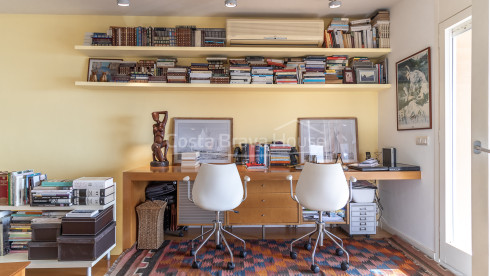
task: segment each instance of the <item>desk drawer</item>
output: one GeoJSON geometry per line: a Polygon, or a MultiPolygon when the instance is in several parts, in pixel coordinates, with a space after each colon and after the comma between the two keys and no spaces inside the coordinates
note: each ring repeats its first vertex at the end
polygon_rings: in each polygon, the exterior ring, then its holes
{"type": "Polygon", "coordinates": [[[350,234],[375,234],[376,230],[375,226],[351,226],[350,230],[350,234]]]}
{"type": "Polygon", "coordinates": [[[366,217],[365,216],[361,217],[357,216],[358,217],[351,216],[350,221],[352,222],[350,223],[357,222],[362,221],[360,222],[369,221],[375,221],[375,217],[374,216],[366,217]]]}
{"type": "Polygon", "coordinates": [[[351,204],[351,211],[357,211],[361,212],[368,211],[376,211],[376,207],[373,205],[356,206],[352,206],[351,204]]]}
{"type": "Polygon", "coordinates": [[[289,193],[249,193],[246,200],[240,204],[239,208],[297,208],[297,203],[291,198],[289,193]]]}
{"type": "Polygon", "coordinates": [[[352,227],[371,227],[375,226],[375,221],[352,221],[351,224],[352,227]]]}
{"type": "Polygon", "coordinates": [[[289,223],[293,224],[295,223],[299,223],[298,212],[298,208],[237,208],[238,214],[232,212],[228,212],[228,224],[264,224],[289,223]]]}
{"type": "Polygon", "coordinates": [[[376,216],[376,212],[374,211],[352,211],[351,214],[352,217],[367,216],[376,216]]]}
{"type": "MultiPolygon", "coordinates": [[[[290,193],[290,185],[289,181],[283,180],[285,181],[278,180],[276,181],[252,181],[248,183],[247,182],[248,193],[290,193]]],[[[293,183],[293,191],[295,188],[296,183],[294,180],[293,183]]]]}

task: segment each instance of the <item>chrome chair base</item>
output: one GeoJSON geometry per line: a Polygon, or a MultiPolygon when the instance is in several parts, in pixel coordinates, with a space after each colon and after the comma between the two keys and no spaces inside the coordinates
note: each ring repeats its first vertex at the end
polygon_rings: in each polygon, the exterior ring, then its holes
{"type": "Polygon", "coordinates": [[[213,221],[213,228],[203,233],[195,238],[191,240],[191,248],[190,255],[194,257],[194,261],[192,265],[193,268],[199,268],[201,263],[197,258],[198,251],[207,243],[211,236],[215,235],[216,249],[224,249],[223,245],[221,241],[224,243],[229,253],[232,261],[227,263],[227,269],[231,270],[235,268],[234,259],[232,251],[228,244],[228,243],[224,236],[225,233],[239,240],[243,243],[243,250],[240,251],[239,256],[245,258],[247,254],[246,249],[246,244],[244,240],[224,229],[222,222],[219,218],[219,210],[216,213],[216,220],[213,221]],[[209,234],[199,246],[195,251],[194,249],[194,242],[204,236],[209,233],[209,234]]]}
{"type": "Polygon", "coordinates": [[[306,250],[311,250],[311,242],[313,234],[317,234],[315,245],[313,248],[312,257],[312,262],[311,269],[314,273],[318,273],[320,271],[319,267],[315,263],[315,253],[318,245],[322,246],[325,235],[333,241],[337,245],[336,254],[339,256],[346,255],[348,261],[341,261],[341,268],[344,272],[348,269],[349,265],[349,255],[343,246],[343,240],[326,230],[325,224],[322,220],[322,212],[319,212],[319,219],[315,223],[315,230],[310,232],[295,240],[291,242],[290,247],[290,256],[293,260],[297,258],[297,253],[293,251],[293,244],[307,237],[308,237],[308,243],[304,246],[306,250]]]}

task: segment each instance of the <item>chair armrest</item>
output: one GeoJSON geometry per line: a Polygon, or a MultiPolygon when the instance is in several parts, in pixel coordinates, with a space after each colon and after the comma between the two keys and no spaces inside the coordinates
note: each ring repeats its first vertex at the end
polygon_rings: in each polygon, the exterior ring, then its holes
{"type": "Polygon", "coordinates": [[[184,179],[182,180],[187,182],[187,186],[188,188],[187,190],[188,200],[194,203],[194,202],[191,197],[190,179],[190,178],[191,177],[187,176],[183,178],[184,179]]]}
{"type": "Polygon", "coordinates": [[[251,181],[250,180],[250,177],[249,176],[245,176],[244,179],[244,199],[243,197],[242,202],[246,200],[245,199],[247,198],[247,182],[251,181]]]}
{"type": "Polygon", "coordinates": [[[293,194],[293,190],[292,179],[293,178],[292,175],[288,175],[286,178],[288,181],[289,179],[290,184],[290,188],[291,198],[297,202],[299,205],[299,202],[296,196],[296,195],[293,194]]]}

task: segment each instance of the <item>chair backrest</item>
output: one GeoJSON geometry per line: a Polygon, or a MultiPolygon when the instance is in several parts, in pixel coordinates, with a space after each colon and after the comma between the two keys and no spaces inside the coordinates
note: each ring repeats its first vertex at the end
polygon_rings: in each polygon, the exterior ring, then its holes
{"type": "Polygon", "coordinates": [[[239,206],[242,200],[244,192],[239,173],[235,164],[202,164],[198,171],[192,190],[192,197],[195,204],[203,209],[213,211],[224,211],[233,209],[239,206]]]}
{"type": "Polygon", "coordinates": [[[345,206],[349,198],[349,189],[345,175],[340,164],[322,164],[306,163],[301,173],[296,186],[296,195],[301,205],[309,209],[319,211],[333,211],[338,210],[345,206]]]}

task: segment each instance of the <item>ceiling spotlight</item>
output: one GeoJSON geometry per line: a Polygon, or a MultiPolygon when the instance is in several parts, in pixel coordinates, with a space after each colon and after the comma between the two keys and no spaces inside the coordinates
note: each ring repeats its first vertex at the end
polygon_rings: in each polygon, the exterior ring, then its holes
{"type": "Polygon", "coordinates": [[[130,1],[128,0],[117,0],[118,7],[119,6],[128,6],[130,5],[130,1]]]}
{"type": "Polygon", "coordinates": [[[329,8],[337,8],[341,7],[341,3],[342,5],[341,1],[332,0],[328,0],[330,1],[329,6],[329,8]]]}
{"type": "Polygon", "coordinates": [[[237,5],[237,0],[225,0],[225,7],[230,7],[230,8],[238,6],[237,5]]]}

